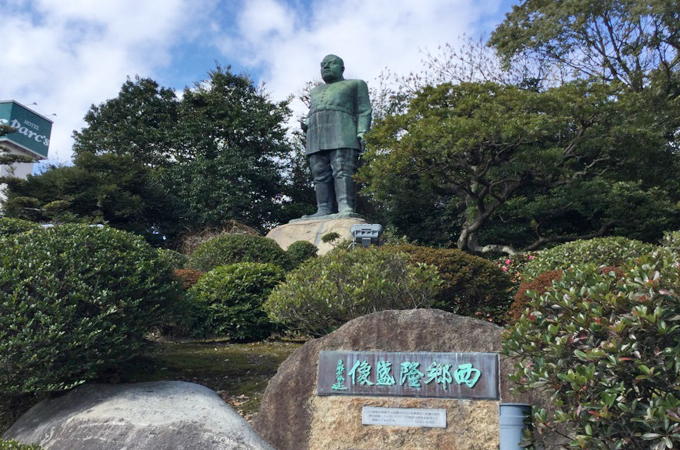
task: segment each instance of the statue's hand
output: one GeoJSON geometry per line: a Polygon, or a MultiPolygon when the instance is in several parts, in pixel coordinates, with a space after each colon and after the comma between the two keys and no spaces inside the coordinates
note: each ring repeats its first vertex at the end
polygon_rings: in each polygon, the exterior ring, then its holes
{"type": "Polygon", "coordinates": [[[365,153],[366,149],[366,144],[364,138],[364,133],[358,133],[357,136],[358,140],[359,139],[361,147],[359,154],[362,155],[365,153]]]}

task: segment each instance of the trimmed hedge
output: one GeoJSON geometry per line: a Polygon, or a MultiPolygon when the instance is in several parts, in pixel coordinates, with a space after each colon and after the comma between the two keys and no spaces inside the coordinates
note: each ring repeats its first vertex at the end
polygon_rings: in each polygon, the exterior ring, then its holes
{"type": "Polygon", "coordinates": [[[307,241],[301,241],[303,240],[292,243],[288,248],[287,251],[295,267],[299,265],[306,260],[312,258],[316,257],[318,252],[318,248],[313,244],[307,241]]]}
{"type": "Polygon", "coordinates": [[[0,374],[0,392],[12,393],[60,390],[68,388],[93,378],[101,371],[138,353],[145,342],[144,335],[150,328],[162,322],[167,313],[174,307],[179,296],[179,287],[168,264],[160,259],[157,252],[140,237],[115,229],[72,224],[55,227],[38,233],[24,233],[5,238],[0,256],[0,374]]]}
{"type": "Polygon", "coordinates": [[[623,237],[615,236],[568,242],[547,250],[538,252],[531,262],[526,265],[524,273],[526,279],[530,279],[542,273],[553,270],[564,270],[576,265],[592,263],[599,266],[619,266],[630,259],[634,259],[654,251],[658,246],[623,237]]]}
{"type": "Polygon", "coordinates": [[[158,249],[159,257],[163,260],[167,262],[173,269],[184,269],[184,268],[188,261],[188,257],[182,253],[169,249],[158,249]]]}
{"type": "Polygon", "coordinates": [[[406,254],[376,247],[350,249],[337,249],[321,257],[308,260],[287,275],[285,283],[276,287],[263,307],[272,319],[283,324],[293,331],[314,336],[321,336],[332,331],[348,321],[366,314],[384,310],[424,308],[432,306],[442,281],[433,266],[411,264],[406,254]]]}
{"type": "Polygon", "coordinates": [[[504,319],[511,300],[512,279],[493,262],[477,256],[471,255],[457,249],[438,249],[408,244],[382,247],[387,250],[404,252],[410,256],[413,262],[433,265],[437,267],[443,283],[441,292],[437,295],[434,307],[458,314],[467,316],[491,318],[495,321],[501,323],[504,319]]]}
{"type": "Polygon", "coordinates": [[[261,307],[274,287],[285,279],[285,272],[278,265],[244,262],[231,265],[220,266],[205,274],[188,292],[194,303],[192,334],[203,337],[213,335],[225,336],[236,341],[252,341],[267,338],[273,330],[273,325],[261,307]]]}
{"type": "Polygon", "coordinates": [[[207,272],[219,266],[243,262],[270,263],[288,270],[292,267],[292,261],[290,257],[274,240],[260,236],[238,235],[222,235],[199,245],[190,256],[186,268],[207,272]]]}
{"type": "Polygon", "coordinates": [[[11,218],[0,218],[0,240],[4,237],[33,230],[37,230],[42,229],[40,225],[36,223],[21,219],[11,218]]]}

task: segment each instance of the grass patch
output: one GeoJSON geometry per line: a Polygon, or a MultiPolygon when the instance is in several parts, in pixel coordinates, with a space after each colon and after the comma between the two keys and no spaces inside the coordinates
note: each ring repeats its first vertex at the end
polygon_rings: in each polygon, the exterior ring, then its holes
{"type": "Polygon", "coordinates": [[[173,342],[153,342],[148,350],[141,356],[128,361],[125,365],[106,375],[101,381],[126,383],[173,380],[186,381],[200,384],[214,390],[238,412],[249,421],[253,419],[259,409],[261,399],[268,382],[275,374],[280,364],[296,349],[302,345],[298,343],[278,341],[236,344],[225,341],[207,341],[173,342]]]}

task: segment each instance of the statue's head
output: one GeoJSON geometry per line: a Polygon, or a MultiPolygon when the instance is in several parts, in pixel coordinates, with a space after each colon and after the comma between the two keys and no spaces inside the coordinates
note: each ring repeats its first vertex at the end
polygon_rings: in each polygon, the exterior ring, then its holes
{"type": "Polygon", "coordinates": [[[345,69],[343,60],[339,57],[333,54],[325,56],[321,63],[321,75],[324,82],[329,83],[335,82],[343,79],[344,68],[345,69]]]}

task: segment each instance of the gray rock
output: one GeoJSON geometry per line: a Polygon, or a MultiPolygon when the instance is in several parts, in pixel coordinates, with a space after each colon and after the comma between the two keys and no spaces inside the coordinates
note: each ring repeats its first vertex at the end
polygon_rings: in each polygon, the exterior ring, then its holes
{"type": "Polygon", "coordinates": [[[26,413],[3,435],[3,439],[13,439],[26,444],[39,444],[47,450],[158,450],[185,449],[216,450],[239,449],[249,450],[274,449],[255,433],[247,422],[219,397],[214,391],[200,385],[184,382],[168,381],[122,385],[83,385],[60,397],[42,401],[26,413]]]}

